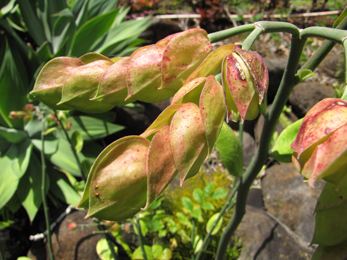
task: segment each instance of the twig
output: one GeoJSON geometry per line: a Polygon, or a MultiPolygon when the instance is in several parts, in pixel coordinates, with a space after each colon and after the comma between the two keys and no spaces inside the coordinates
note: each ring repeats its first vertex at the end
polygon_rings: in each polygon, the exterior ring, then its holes
{"type": "Polygon", "coordinates": [[[48,255],[50,260],[54,260],[51,237],[51,232],[49,216],[49,211],[46,198],[46,168],[44,152],[44,144],[45,138],[44,140],[45,124],[45,119],[43,115],[41,119],[42,120],[41,139],[41,150],[40,154],[41,156],[41,193],[43,206],[45,222],[47,235],[46,234],[47,241],[47,245],[48,255]]]}

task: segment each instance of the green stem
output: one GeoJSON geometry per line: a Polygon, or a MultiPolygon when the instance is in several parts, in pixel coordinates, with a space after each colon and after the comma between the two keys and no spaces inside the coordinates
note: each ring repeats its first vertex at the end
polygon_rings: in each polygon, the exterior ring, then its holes
{"type": "Polygon", "coordinates": [[[42,120],[41,139],[41,169],[41,193],[43,206],[45,222],[47,234],[46,233],[47,243],[47,247],[48,255],[50,260],[54,260],[53,250],[52,247],[50,222],[49,217],[49,211],[46,198],[46,182],[47,184],[46,175],[46,167],[44,153],[44,145],[45,137],[44,139],[45,123],[45,119],[43,116],[42,120]]]}
{"type": "Polygon", "coordinates": [[[201,260],[203,257],[204,251],[205,253],[210,241],[212,233],[220,220],[230,208],[234,206],[235,203],[233,199],[234,199],[240,183],[240,179],[237,179],[237,180],[233,188],[230,192],[227,198],[226,202],[223,207],[218,217],[213,224],[212,228],[211,229],[207,234],[203,242],[203,243],[202,247],[197,256],[195,259],[197,260],[201,260]]]}
{"type": "Polygon", "coordinates": [[[330,28],[314,26],[313,27],[309,27],[304,29],[300,32],[301,37],[303,38],[314,37],[318,37],[326,39],[337,42],[338,43],[343,43],[343,40],[347,38],[347,31],[339,29],[334,28],[330,28]]]}
{"type": "Polygon", "coordinates": [[[112,235],[108,233],[104,225],[101,224],[100,221],[96,221],[98,230],[102,231],[104,232],[104,236],[108,245],[109,248],[112,256],[114,260],[117,260],[118,258],[118,256],[114,248],[114,245],[112,245],[116,243],[112,243],[113,239],[112,240],[112,235]]]}
{"type": "Polygon", "coordinates": [[[239,34],[251,31],[255,28],[253,24],[245,24],[247,25],[243,25],[229,29],[224,30],[213,33],[212,33],[208,35],[209,39],[212,43],[227,39],[228,38],[233,36],[239,34]]]}
{"type": "MultiPolygon", "coordinates": [[[[323,44],[306,62],[301,68],[302,69],[311,69],[316,68],[327,55],[331,50],[334,47],[335,43],[334,41],[326,40],[323,44]]],[[[341,29],[347,29],[347,18],[346,16],[336,28],[341,29]]]]}
{"type": "Polygon", "coordinates": [[[262,28],[257,26],[247,37],[243,42],[242,45],[242,49],[247,50],[249,50],[254,43],[257,38],[263,33],[263,29],[262,28]]]}
{"type": "MultiPolygon", "coordinates": [[[[298,29],[294,30],[295,27],[287,26],[286,31],[292,32],[292,42],[288,62],[285,70],[276,96],[269,113],[265,115],[265,122],[261,137],[259,146],[257,151],[251,162],[247,168],[238,191],[235,212],[233,217],[225,229],[221,238],[218,246],[216,259],[223,260],[231,237],[241,221],[245,213],[246,201],[249,190],[258,173],[267,159],[269,147],[272,135],[277,121],[281,112],[296,81],[295,73],[304,44],[305,40],[300,40],[298,29]]],[[[278,30],[277,25],[269,29],[273,30],[278,30]]],[[[263,27],[268,27],[268,23],[262,23],[263,27]]]]}
{"type": "Polygon", "coordinates": [[[146,254],[144,238],[142,232],[139,218],[136,218],[136,226],[138,231],[138,235],[140,246],[144,260],[148,260],[147,254],[146,254]]]}
{"type": "Polygon", "coordinates": [[[61,128],[62,129],[66,139],[68,142],[70,146],[72,152],[76,161],[81,174],[81,177],[84,179],[82,180],[86,180],[86,176],[84,173],[82,165],[77,153],[77,152],[67,131],[63,123],[58,116],[57,112],[54,109],[54,113],[57,120],[58,121],[61,128]]]}

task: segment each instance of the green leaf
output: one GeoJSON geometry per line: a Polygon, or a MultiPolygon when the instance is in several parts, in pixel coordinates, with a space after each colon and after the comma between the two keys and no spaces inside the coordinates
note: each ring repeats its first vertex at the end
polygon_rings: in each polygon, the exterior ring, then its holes
{"type": "Polygon", "coordinates": [[[322,246],[319,246],[315,251],[313,257],[312,255],[312,260],[332,260],[337,259],[335,260],[342,259],[340,260],[345,259],[345,257],[347,254],[347,241],[335,246],[326,247],[322,246]]]}
{"type": "Polygon", "coordinates": [[[316,75],[312,70],[308,69],[300,69],[296,74],[297,78],[298,77],[300,81],[304,81],[310,78],[315,76],[316,75]]]}
{"type": "Polygon", "coordinates": [[[215,214],[211,216],[206,225],[206,232],[210,233],[211,231],[211,235],[216,235],[221,228],[222,226],[223,219],[224,218],[220,217],[220,213],[215,213],[215,214]],[[219,219],[217,223],[216,222],[219,217],[219,219]],[[214,228],[212,232],[212,230],[213,226],[214,228]]]}
{"type": "Polygon", "coordinates": [[[108,122],[102,119],[94,118],[96,117],[82,116],[76,116],[71,119],[72,125],[72,130],[80,132],[84,140],[92,140],[102,138],[117,132],[124,129],[124,127],[119,125],[108,122]]]}
{"type": "Polygon", "coordinates": [[[172,253],[170,249],[168,248],[163,248],[163,246],[156,244],[155,243],[152,247],[152,253],[153,259],[168,260],[172,259],[172,253]]]}
{"type": "Polygon", "coordinates": [[[74,188],[68,183],[64,177],[57,173],[51,173],[50,176],[50,190],[54,196],[55,196],[63,202],[76,207],[80,199],[80,196],[74,188]]]}
{"type": "Polygon", "coordinates": [[[0,176],[0,209],[7,204],[14,194],[17,188],[20,179],[26,171],[30,160],[32,149],[31,143],[27,141],[19,144],[12,144],[9,148],[4,156],[0,157],[0,169],[1,167],[0,176]]]}
{"type": "Polygon", "coordinates": [[[225,198],[227,196],[228,192],[225,188],[220,187],[218,188],[213,192],[212,197],[212,198],[217,200],[225,198]]]}
{"type": "Polygon", "coordinates": [[[194,254],[198,253],[202,248],[203,244],[203,241],[200,236],[196,236],[194,237],[193,246],[194,250],[194,254]]]}
{"type": "MultiPolygon", "coordinates": [[[[50,156],[50,161],[57,166],[62,170],[72,174],[75,176],[81,176],[81,173],[74,155],[71,149],[70,144],[65,140],[60,138],[57,151],[50,156]]],[[[84,159],[84,156],[80,153],[78,153],[78,158],[79,156],[81,163],[84,159]]]]}
{"type": "Polygon", "coordinates": [[[70,55],[75,56],[79,56],[83,54],[92,50],[95,45],[95,42],[102,37],[105,36],[111,27],[114,21],[117,11],[113,11],[108,13],[101,15],[95,17],[83,24],[77,31],[73,39],[71,48],[70,55]]]}
{"type": "Polygon", "coordinates": [[[42,184],[41,179],[41,167],[40,169],[41,162],[34,156],[32,156],[30,166],[29,164],[28,172],[21,179],[18,186],[22,188],[17,190],[16,194],[18,198],[21,202],[29,217],[30,221],[33,221],[40,207],[42,202],[41,187],[42,184]]]}
{"type": "Polygon", "coordinates": [[[188,211],[192,211],[194,206],[193,205],[193,204],[190,198],[184,196],[184,197],[181,198],[182,204],[186,210],[187,209],[188,211]]]}
{"type": "Polygon", "coordinates": [[[342,216],[347,216],[347,198],[343,197],[336,191],[336,187],[327,182],[321,194],[316,208],[315,227],[314,237],[312,242],[324,246],[332,246],[337,245],[347,240],[347,218],[342,216]]]}
{"type": "Polygon", "coordinates": [[[10,143],[17,143],[21,142],[26,138],[28,137],[25,131],[17,130],[13,128],[7,128],[0,126],[0,136],[10,143]]]}
{"type": "Polygon", "coordinates": [[[341,13],[336,19],[333,24],[333,27],[337,27],[347,16],[347,7],[345,7],[343,11],[341,13]]]}
{"type": "Polygon", "coordinates": [[[62,47],[67,43],[69,39],[73,34],[75,30],[75,26],[74,19],[73,15],[70,9],[67,8],[54,15],[55,21],[53,26],[52,35],[52,40],[53,54],[57,54],[62,47]]]}
{"type": "Polygon", "coordinates": [[[196,202],[201,203],[205,202],[204,201],[204,197],[203,192],[200,188],[196,188],[195,190],[194,188],[193,194],[193,198],[194,198],[196,202]]]}
{"type": "Polygon", "coordinates": [[[289,162],[291,161],[291,157],[293,153],[291,146],[295,139],[302,123],[304,119],[300,119],[290,125],[284,129],[276,140],[271,152],[271,155],[277,160],[281,162],[289,162]]]}
{"type": "MultiPolygon", "coordinates": [[[[23,62],[16,48],[11,48],[11,42],[4,38],[0,36],[0,40],[3,46],[5,46],[3,54],[0,51],[0,58],[1,62],[0,67],[0,123],[7,125],[9,127],[14,127],[15,122],[10,119],[9,115],[11,111],[16,111],[21,110],[24,105],[26,101],[25,97],[26,93],[26,88],[29,84],[27,78],[27,71],[24,66],[23,62]]],[[[16,122],[16,126],[20,125],[20,121],[16,122]]]]}
{"type": "Polygon", "coordinates": [[[229,172],[232,176],[241,176],[243,172],[243,154],[239,138],[235,134],[231,128],[225,123],[223,123],[219,136],[216,142],[215,147],[219,155],[219,157],[224,166],[229,172]]]}
{"type": "Polygon", "coordinates": [[[72,143],[75,148],[75,149],[77,152],[81,152],[81,151],[83,147],[83,143],[84,143],[82,135],[79,131],[74,131],[71,137],[71,139],[72,143]]]}
{"type": "MultiPolygon", "coordinates": [[[[107,241],[104,237],[97,242],[96,249],[98,255],[101,260],[112,260],[113,258],[112,254],[107,241]]],[[[114,249],[117,254],[118,250],[117,246],[114,246],[114,249]]]]}
{"type": "MultiPolygon", "coordinates": [[[[51,139],[45,139],[44,142],[44,152],[46,155],[50,155],[56,152],[58,148],[59,140],[54,138],[55,139],[51,139]]],[[[31,141],[35,148],[41,151],[42,149],[42,141],[39,139],[32,139],[31,141]]]]}
{"type": "MultiPolygon", "coordinates": [[[[140,260],[144,259],[142,252],[142,251],[141,247],[137,247],[135,251],[133,252],[132,257],[131,259],[136,260],[140,260]]],[[[145,252],[147,257],[147,260],[154,260],[152,253],[152,248],[149,246],[145,245],[144,248],[145,248],[145,252]]]]}

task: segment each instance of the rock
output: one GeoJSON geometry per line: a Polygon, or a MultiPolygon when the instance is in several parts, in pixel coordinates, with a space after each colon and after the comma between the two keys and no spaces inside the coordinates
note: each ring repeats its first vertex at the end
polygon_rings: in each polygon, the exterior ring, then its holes
{"type": "Polygon", "coordinates": [[[242,248],[239,260],[246,260],[250,259],[263,260],[274,259],[278,260],[285,259],[294,259],[299,260],[310,259],[312,252],[301,247],[296,242],[292,237],[287,234],[285,230],[275,221],[267,215],[266,211],[249,206],[246,206],[246,214],[239,227],[236,234],[242,240],[242,248]]]}
{"type": "Polygon", "coordinates": [[[271,55],[266,57],[265,58],[265,63],[268,68],[269,72],[269,85],[267,97],[268,97],[268,102],[271,104],[277,92],[285,67],[287,63],[287,57],[285,56],[279,56],[271,55]]]}
{"type": "Polygon", "coordinates": [[[303,117],[312,106],[321,100],[325,98],[331,97],[335,97],[335,92],[333,88],[330,84],[323,84],[317,81],[309,81],[303,82],[298,84],[293,90],[289,98],[289,102],[292,106],[293,112],[300,117],[303,117]]]}
{"type": "Polygon", "coordinates": [[[246,204],[253,207],[261,209],[265,208],[264,207],[264,203],[263,199],[262,190],[258,188],[251,188],[248,194],[246,204]]]}
{"type": "Polygon", "coordinates": [[[325,58],[319,66],[318,69],[326,75],[326,76],[337,79],[343,79],[344,71],[344,57],[343,59],[344,54],[343,47],[339,45],[336,45],[332,50],[325,58]]]}
{"type": "Polygon", "coordinates": [[[100,235],[94,235],[93,232],[97,231],[96,224],[90,219],[84,219],[86,213],[83,211],[75,211],[70,214],[65,217],[65,218],[60,224],[56,232],[53,233],[52,238],[53,249],[55,257],[55,259],[81,259],[88,260],[99,259],[96,251],[96,243],[104,236],[100,235]]]}
{"type": "Polygon", "coordinates": [[[314,189],[310,188],[304,181],[304,179],[297,171],[291,163],[283,164],[275,165],[266,170],[265,176],[261,181],[264,200],[266,210],[284,224],[291,230],[308,243],[311,242],[314,230],[314,211],[321,189],[321,187],[314,189]]]}

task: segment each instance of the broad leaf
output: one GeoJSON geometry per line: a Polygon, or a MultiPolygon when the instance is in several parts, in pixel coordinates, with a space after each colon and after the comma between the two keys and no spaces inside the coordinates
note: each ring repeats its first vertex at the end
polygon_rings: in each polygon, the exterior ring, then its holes
{"type": "Polygon", "coordinates": [[[50,192],[52,192],[54,196],[55,196],[65,203],[76,207],[80,199],[80,195],[77,192],[68,182],[63,176],[58,174],[59,173],[51,173],[50,176],[50,192]]]}
{"type": "Polygon", "coordinates": [[[77,31],[74,37],[71,48],[70,55],[79,56],[91,50],[96,41],[102,37],[107,34],[113,23],[117,12],[113,11],[108,13],[94,17],[81,26],[77,31]]]}
{"type": "Polygon", "coordinates": [[[291,157],[294,151],[293,150],[291,146],[295,139],[303,121],[303,119],[301,119],[291,124],[282,131],[276,140],[271,152],[272,156],[277,160],[281,162],[289,162],[291,161],[291,157]]]}
{"type": "Polygon", "coordinates": [[[11,143],[18,143],[24,140],[27,136],[26,132],[12,128],[7,128],[0,126],[0,137],[4,138],[7,141],[11,143]]]}
{"type": "Polygon", "coordinates": [[[211,233],[211,235],[216,235],[221,228],[222,226],[223,219],[224,218],[220,217],[220,213],[215,213],[215,214],[211,216],[207,223],[206,228],[206,232],[211,233]],[[218,219],[218,223],[217,221],[218,219]]]}
{"type": "Polygon", "coordinates": [[[239,138],[235,134],[231,128],[226,124],[228,123],[223,123],[220,133],[216,142],[215,147],[219,155],[219,157],[224,166],[229,172],[232,176],[241,176],[243,172],[243,153],[240,142],[239,138]]]}
{"type": "Polygon", "coordinates": [[[104,120],[93,117],[85,116],[76,116],[71,118],[72,126],[72,130],[80,132],[84,140],[92,140],[102,138],[122,130],[124,129],[124,127],[119,125],[108,122],[104,120]]]}

